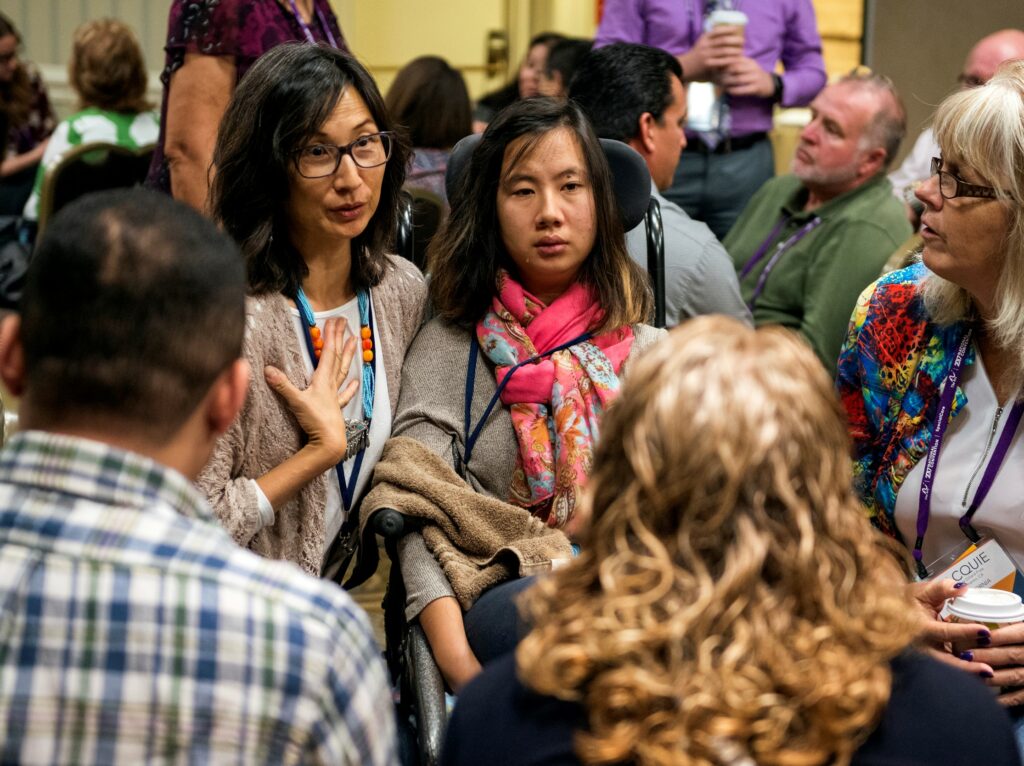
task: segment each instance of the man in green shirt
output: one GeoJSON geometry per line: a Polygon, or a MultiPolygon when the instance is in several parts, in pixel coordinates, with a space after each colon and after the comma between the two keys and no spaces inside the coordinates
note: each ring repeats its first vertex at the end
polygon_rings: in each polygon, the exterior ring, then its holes
{"type": "Polygon", "coordinates": [[[832,374],[858,294],[877,277],[890,254],[912,233],[901,204],[894,198],[885,173],[905,132],[905,109],[889,80],[872,74],[852,74],[825,88],[810,105],[812,120],[803,130],[793,163],[793,174],[769,180],[756,194],[724,241],[740,276],[741,291],[753,314],[755,325],[780,324],[802,333],[832,374]]]}

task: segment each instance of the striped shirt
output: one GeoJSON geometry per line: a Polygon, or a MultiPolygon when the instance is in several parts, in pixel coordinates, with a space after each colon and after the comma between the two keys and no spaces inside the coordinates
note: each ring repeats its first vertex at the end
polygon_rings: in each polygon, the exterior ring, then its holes
{"type": "Polygon", "coordinates": [[[85,439],[38,432],[17,434],[0,454],[0,763],[137,763],[149,762],[395,764],[394,714],[384,672],[366,616],[342,590],[303,574],[290,564],[265,560],[237,547],[215,521],[205,501],[181,475],[146,458],[85,439]]]}

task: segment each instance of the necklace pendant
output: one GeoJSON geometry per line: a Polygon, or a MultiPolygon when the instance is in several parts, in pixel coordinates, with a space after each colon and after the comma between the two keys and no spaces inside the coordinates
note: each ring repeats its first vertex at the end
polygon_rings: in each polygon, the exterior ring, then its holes
{"type": "Polygon", "coordinates": [[[346,436],[347,446],[345,456],[345,460],[349,460],[367,447],[369,442],[369,422],[364,420],[360,420],[346,423],[346,436]]]}

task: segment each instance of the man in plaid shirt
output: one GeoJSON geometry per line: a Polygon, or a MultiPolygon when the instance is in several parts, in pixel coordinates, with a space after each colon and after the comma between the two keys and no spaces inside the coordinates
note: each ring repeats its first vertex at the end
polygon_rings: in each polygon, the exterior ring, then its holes
{"type": "Polygon", "coordinates": [[[52,221],[31,263],[20,317],[7,317],[0,328],[0,378],[21,400],[21,431],[0,454],[0,763],[285,763],[388,764],[396,762],[394,716],[383,669],[366,617],[344,592],[285,563],[265,560],[235,546],[191,483],[245,399],[248,369],[240,357],[244,322],[245,266],[231,242],[199,215],[159,194],[134,190],[93,195],[69,206],[52,221]]]}

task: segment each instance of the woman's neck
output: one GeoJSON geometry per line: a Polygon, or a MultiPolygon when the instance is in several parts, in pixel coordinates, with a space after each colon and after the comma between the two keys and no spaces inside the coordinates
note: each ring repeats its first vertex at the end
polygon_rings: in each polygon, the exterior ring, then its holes
{"type": "Polygon", "coordinates": [[[982,359],[987,376],[1000,406],[1004,406],[1017,392],[1021,383],[1017,361],[1012,350],[998,344],[982,322],[977,337],[977,349],[982,359]]]}
{"type": "Polygon", "coordinates": [[[302,287],[314,311],[329,310],[345,304],[353,298],[355,293],[352,277],[351,243],[346,240],[336,241],[320,247],[305,246],[297,248],[302,256],[308,271],[302,282],[302,287]]]}

